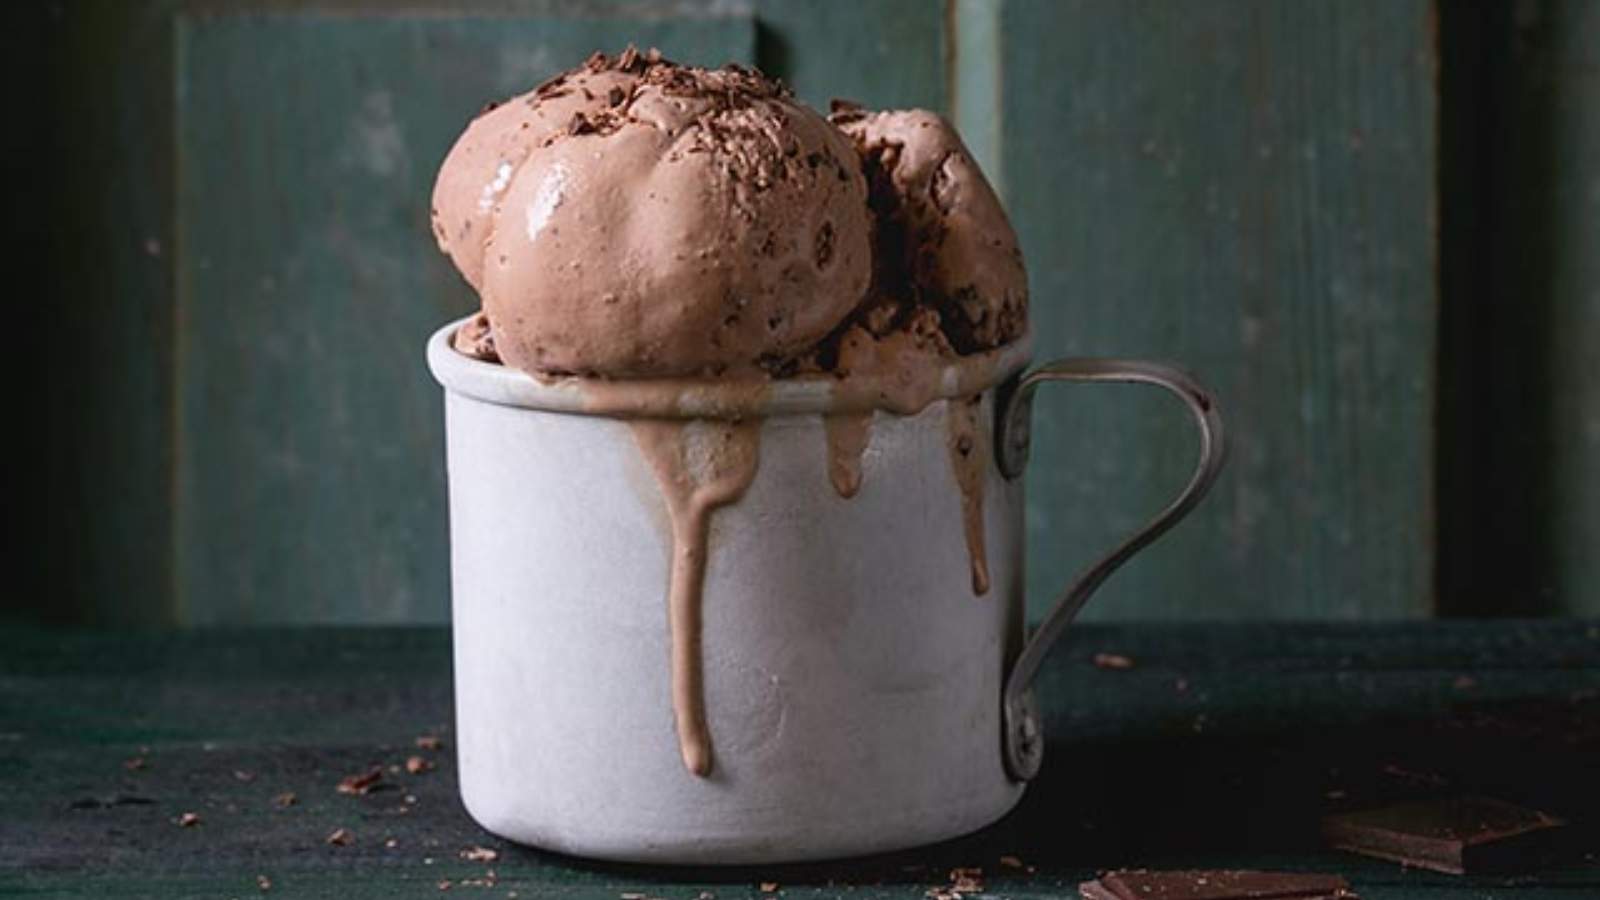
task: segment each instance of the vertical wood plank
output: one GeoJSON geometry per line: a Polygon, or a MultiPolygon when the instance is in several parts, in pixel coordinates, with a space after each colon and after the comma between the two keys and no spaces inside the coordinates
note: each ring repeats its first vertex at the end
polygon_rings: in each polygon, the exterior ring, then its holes
{"type": "Polygon", "coordinates": [[[874,108],[917,107],[943,111],[947,110],[946,7],[944,0],[817,0],[803,3],[790,0],[756,0],[759,65],[793,85],[799,98],[825,112],[831,98],[848,98],[874,108]]]}
{"type": "Polygon", "coordinates": [[[122,625],[172,623],[171,346],[171,3],[130,4],[100,0],[47,6],[40,31],[27,38],[49,48],[39,65],[16,78],[31,99],[43,91],[46,108],[15,126],[44,147],[18,170],[24,228],[46,241],[45,253],[24,267],[23,320],[38,319],[20,332],[45,375],[42,387],[25,389],[43,409],[24,428],[42,428],[43,460],[25,470],[23,493],[39,496],[40,522],[25,527],[44,532],[36,561],[45,570],[33,597],[40,619],[122,625]]]}
{"type": "Polygon", "coordinates": [[[954,71],[951,75],[950,117],[990,183],[1003,195],[1005,186],[1002,124],[1004,52],[1002,4],[991,0],[950,0],[949,27],[954,30],[949,43],[954,71]]]}
{"type": "Polygon", "coordinates": [[[1545,0],[1483,7],[1451,6],[1451,15],[1473,18],[1481,52],[1459,62],[1485,74],[1462,139],[1479,140],[1484,157],[1461,208],[1460,276],[1446,301],[1459,306],[1446,410],[1454,479],[1441,485],[1442,499],[1454,524],[1443,567],[1451,613],[1477,615],[1600,614],[1600,383],[1593,360],[1600,343],[1600,5],[1582,0],[1545,0]]]}
{"type": "Polygon", "coordinates": [[[752,61],[755,31],[748,17],[616,19],[302,14],[199,15],[182,18],[178,32],[177,295],[177,587],[185,622],[443,622],[448,612],[448,564],[440,394],[423,363],[422,342],[437,325],[474,307],[474,297],[436,250],[428,227],[428,199],[436,166],[466,122],[487,99],[509,96],[582,59],[597,47],[619,48],[628,42],[665,47],[687,62],[752,61]]]}
{"type": "MultiPolygon", "coordinates": [[[[1198,514],[1108,583],[1092,617],[1334,618],[1419,616],[1433,610],[1432,434],[1435,338],[1435,117],[1433,9],[1426,0],[1288,4],[1245,0],[1186,6],[1181,16],[1163,2],[1008,0],[1004,6],[1004,153],[1007,193],[1031,269],[1039,355],[1137,355],[1178,360],[1217,389],[1231,433],[1231,468],[1198,514]]],[[[1151,513],[1183,482],[1194,449],[1176,405],[1137,389],[1086,388],[1041,398],[1030,479],[1030,594],[1039,604],[1075,570],[1151,513]]]]}

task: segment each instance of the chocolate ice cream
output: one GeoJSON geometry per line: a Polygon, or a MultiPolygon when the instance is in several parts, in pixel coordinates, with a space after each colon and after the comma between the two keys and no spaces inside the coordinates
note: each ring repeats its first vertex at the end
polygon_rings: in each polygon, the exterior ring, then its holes
{"type": "Polygon", "coordinates": [[[464,133],[441,167],[434,197],[434,228],[440,244],[481,296],[500,358],[527,371],[627,377],[719,374],[793,356],[819,342],[856,306],[868,287],[871,267],[866,184],[858,156],[848,139],[818,114],[794,101],[777,82],[742,67],[702,70],[631,51],[613,59],[597,53],[587,63],[479,116],[464,133]]]}
{"type": "Polygon", "coordinates": [[[1000,202],[952,126],[938,115],[924,110],[871,112],[837,100],[831,120],[851,138],[861,154],[871,185],[870,199],[876,226],[874,253],[876,307],[887,303],[897,316],[918,315],[924,309],[936,312],[941,330],[955,351],[964,354],[994,348],[1020,338],[1027,327],[1027,286],[1020,248],[1000,202]]]}
{"type": "Polygon", "coordinates": [[[840,361],[898,368],[904,352],[937,357],[968,355],[1007,345],[1027,332],[1027,284],[1018,243],[998,199],[952,127],[935,113],[919,110],[872,112],[838,101],[830,123],[760,72],[735,66],[711,71],[630,50],[614,58],[600,54],[520,97],[488,109],[470,124],[442,164],[434,192],[433,227],[439,244],[482,298],[483,314],[464,353],[494,358],[540,377],[575,374],[617,378],[765,374],[779,377],[839,371],[840,361]]]}

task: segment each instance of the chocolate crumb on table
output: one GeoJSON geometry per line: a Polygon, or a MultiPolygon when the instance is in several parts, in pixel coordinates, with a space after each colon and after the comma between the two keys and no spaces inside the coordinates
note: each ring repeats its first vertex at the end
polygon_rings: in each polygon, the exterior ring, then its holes
{"type": "Polygon", "coordinates": [[[1079,892],[1083,900],[1355,900],[1356,896],[1342,876],[1321,874],[1230,870],[1179,870],[1169,871],[1124,870],[1105,873],[1097,880],[1079,884],[1079,892]]]}
{"type": "Polygon", "coordinates": [[[985,887],[982,880],[984,871],[979,867],[957,867],[948,872],[949,884],[931,887],[926,890],[924,896],[932,900],[962,900],[967,897],[985,893],[985,887]]]}
{"type": "Polygon", "coordinates": [[[405,765],[405,770],[411,774],[421,774],[430,771],[435,768],[435,764],[431,761],[416,755],[407,758],[405,765]]]}
{"type": "Polygon", "coordinates": [[[1096,667],[1104,669],[1117,670],[1127,670],[1133,668],[1135,664],[1131,658],[1125,655],[1114,653],[1101,652],[1094,655],[1093,662],[1096,667]]]}
{"type": "Polygon", "coordinates": [[[326,837],[326,843],[336,846],[347,846],[353,841],[353,835],[347,828],[337,828],[326,837]]]}
{"type": "Polygon", "coordinates": [[[961,893],[982,893],[984,889],[982,878],[983,873],[981,868],[973,867],[953,868],[949,874],[952,890],[961,893]]]}
{"type": "Polygon", "coordinates": [[[420,749],[427,750],[439,750],[443,748],[443,741],[439,736],[431,734],[424,734],[415,738],[415,746],[420,749]]]}
{"type": "Polygon", "coordinates": [[[1325,817],[1321,823],[1324,839],[1335,848],[1449,874],[1460,874],[1510,866],[1536,856],[1548,831],[1566,823],[1552,815],[1491,798],[1464,796],[1411,803],[1325,817]]]}
{"type": "Polygon", "coordinates": [[[338,783],[337,790],[339,794],[363,795],[371,791],[382,779],[383,771],[381,767],[374,767],[365,772],[347,776],[338,783]]]}

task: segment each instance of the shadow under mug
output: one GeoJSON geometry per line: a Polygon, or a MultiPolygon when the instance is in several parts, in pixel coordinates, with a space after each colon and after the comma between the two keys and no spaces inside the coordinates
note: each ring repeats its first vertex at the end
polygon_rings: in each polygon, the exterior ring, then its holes
{"type": "MultiPolygon", "coordinates": [[[[674,539],[664,499],[625,415],[596,411],[579,378],[543,384],[513,369],[464,357],[448,344],[458,321],[433,334],[426,353],[446,396],[456,714],[461,795],[469,812],[485,829],[511,840],[598,859],[666,863],[771,863],[851,856],[936,842],[981,828],[1011,810],[1040,766],[1044,743],[1030,685],[1047,653],[1099,584],[1197,504],[1224,464],[1223,426],[1210,393],[1176,368],[1146,361],[1061,359],[1023,374],[1028,347],[1003,352],[977,395],[980,509],[975,537],[950,449],[952,416],[973,414],[972,392],[941,397],[913,415],[873,413],[856,495],[845,498],[829,484],[828,418],[837,402],[825,383],[775,381],[761,400],[758,463],[743,495],[711,517],[696,652],[715,764],[704,777],[686,770],[677,737],[669,663],[673,655],[666,600],[674,539]],[[1031,402],[1040,385],[1059,382],[1134,382],[1158,386],[1181,398],[1200,432],[1199,462],[1182,492],[1152,520],[1076,578],[1031,636],[1024,627],[1022,475],[1028,461],[1031,402]],[[975,592],[970,563],[974,536],[986,557],[988,590],[975,592]]],[[[696,418],[692,397],[676,414],[696,418]]]]}

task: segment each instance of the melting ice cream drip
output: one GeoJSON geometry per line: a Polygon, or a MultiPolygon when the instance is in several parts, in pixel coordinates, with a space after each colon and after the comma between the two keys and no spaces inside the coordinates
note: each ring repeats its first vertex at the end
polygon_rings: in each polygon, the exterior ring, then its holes
{"type": "Polygon", "coordinates": [[[863,457],[870,442],[873,411],[833,413],[824,418],[828,452],[828,466],[830,481],[840,497],[850,499],[860,491],[863,475],[863,457]]]}
{"type": "Polygon", "coordinates": [[[737,422],[642,419],[632,422],[632,432],[641,451],[654,471],[671,519],[671,553],[668,603],[671,652],[671,694],[681,757],[687,769],[696,776],[708,776],[713,764],[712,738],[707,721],[703,667],[703,598],[711,514],[718,508],[737,501],[753,480],[758,462],[760,420],[737,422]]]}
{"type": "Polygon", "coordinates": [[[951,398],[947,400],[948,444],[955,478],[960,490],[963,522],[970,563],[972,591],[978,595],[986,594],[990,585],[984,525],[984,485],[989,463],[989,444],[981,427],[982,394],[967,398],[951,398]]]}

